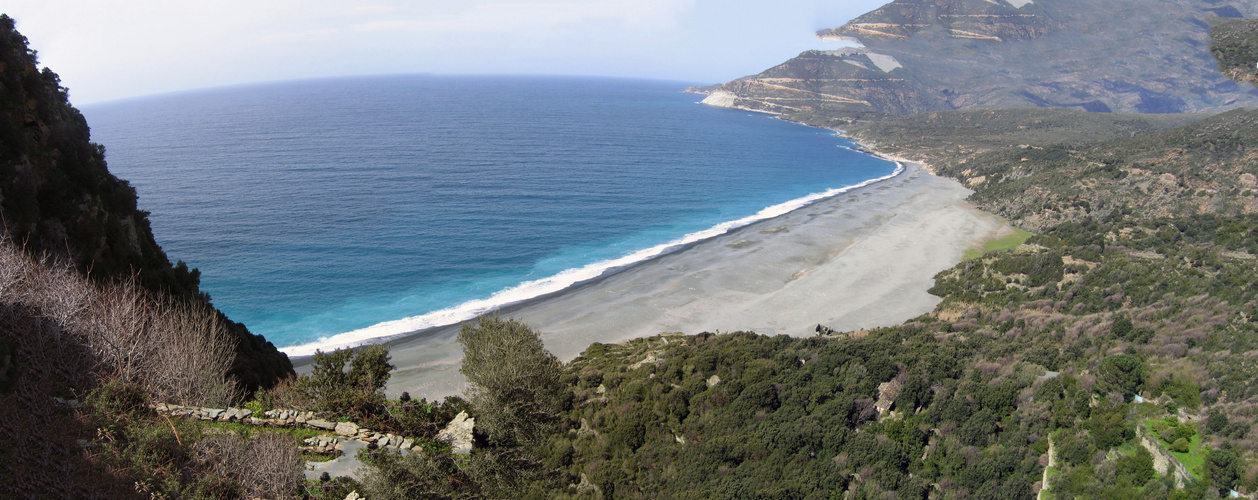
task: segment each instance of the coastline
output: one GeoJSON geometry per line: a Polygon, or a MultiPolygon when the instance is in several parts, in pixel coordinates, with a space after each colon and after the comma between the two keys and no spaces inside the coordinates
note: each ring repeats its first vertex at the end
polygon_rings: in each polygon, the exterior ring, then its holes
{"type": "Polygon", "coordinates": [[[756,213],[684,235],[678,238],[616,258],[592,263],[540,279],[524,282],[496,293],[486,298],[473,300],[448,308],[417,316],[381,323],[365,328],[339,334],[310,343],[286,347],[279,349],[300,361],[313,355],[316,349],[326,351],[369,344],[386,343],[438,330],[450,325],[458,325],[484,314],[502,313],[555,296],[610,277],[623,271],[673,253],[681,252],[707,240],[731,233],[742,228],[779,217],[842,194],[893,179],[906,171],[904,163],[864,151],[857,151],[861,154],[896,164],[894,170],[885,176],[865,180],[855,184],[814,193],[763,208],[756,213]]]}
{"type": "MultiPolygon", "coordinates": [[[[936,273],[959,262],[964,249],[1011,231],[998,217],[977,210],[964,201],[971,191],[954,181],[933,175],[921,163],[878,155],[901,163],[903,171],[896,176],[811,203],[801,208],[680,247],[665,254],[572,287],[497,310],[500,315],[517,317],[540,331],[547,348],[562,360],[570,360],[594,342],[611,343],[664,332],[753,331],[763,334],[812,335],[818,323],[841,332],[894,325],[932,310],[940,299],[926,293],[936,273]]],[[[461,392],[466,383],[458,371],[461,349],[456,340],[459,324],[427,329],[391,340],[393,362],[396,367],[387,389],[393,397],[405,391],[416,397],[438,398],[461,392]]],[[[299,371],[308,370],[309,357],[294,358],[299,371]]]]}

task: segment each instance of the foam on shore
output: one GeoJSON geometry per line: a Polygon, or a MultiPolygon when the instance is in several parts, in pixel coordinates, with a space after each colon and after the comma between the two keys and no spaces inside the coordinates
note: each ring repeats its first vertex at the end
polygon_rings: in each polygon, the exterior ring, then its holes
{"type": "Polygon", "coordinates": [[[896,177],[906,170],[903,163],[895,160],[896,168],[891,174],[848,186],[826,190],[765,208],[753,215],[719,224],[711,228],[688,234],[671,241],[617,258],[594,263],[578,268],[569,269],[552,276],[523,283],[500,291],[487,298],[474,300],[452,307],[417,316],[381,323],[368,327],[320,339],[314,342],[281,348],[288,356],[311,356],[318,350],[326,351],[384,341],[431,328],[453,325],[508,306],[565,290],[570,287],[609,275],[626,268],[672,252],[692,244],[719,236],[754,223],[784,215],[819,201],[896,177]]]}

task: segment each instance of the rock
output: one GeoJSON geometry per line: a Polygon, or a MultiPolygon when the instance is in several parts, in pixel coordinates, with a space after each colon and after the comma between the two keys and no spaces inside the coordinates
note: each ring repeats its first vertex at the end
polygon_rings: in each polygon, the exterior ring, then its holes
{"type": "Polygon", "coordinates": [[[359,433],[359,429],[357,425],[351,422],[342,422],[335,424],[334,431],[339,435],[350,437],[357,435],[359,433]]]}
{"type": "Polygon", "coordinates": [[[334,430],[338,424],[320,419],[308,419],[305,423],[310,426],[313,427],[326,430],[334,430]]]}
{"type": "Polygon", "coordinates": [[[382,437],[377,440],[377,444],[380,446],[388,446],[391,441],[389,437],[387,435],[382,437]]]}
{"type": "Polygon", "coordinates": [[[203,414],[205,419],[214,420],[223,414],[227,410],[219,409],[213,409],[207,408],[203,410],[203,414]]]}
{"type": "Polygon", "coordinates": [[[359,495],[357,491],[353,491],[346,496],[344,500],[365,500],[364,498],[359,495]]]}
{"type": "Polygon", "coordinates": [[[253,411],[248,409],[238,409],[237,414],[239,419],[244,420],[249,418],[253,415],[253,411]]]}
{"type": "Polygon", "coordinates": [[[473,440],[474,418],[469,418],[466,412],[460,412],[442,431],[437,434],[436,439],[450,444],[453,453],[460,454],[470,454],[472,450],[473,440]]]}
{"type": "Polygon", "coordinates": [[[713,387],[721,382],[720,376],[714,374],[706,380],[707,387],[713,387]]]}
{"type": "Polygon", "coordinates": [[[400,449],[411,449],[414,445],[413,439],[404,439],[400,445],[400,449]]]}

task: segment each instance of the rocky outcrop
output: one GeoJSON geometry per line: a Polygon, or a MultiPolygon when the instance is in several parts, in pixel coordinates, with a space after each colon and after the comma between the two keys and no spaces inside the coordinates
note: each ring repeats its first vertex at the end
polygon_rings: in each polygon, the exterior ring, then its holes
{"type": "Polygon", "coordinates": [[[878,399],[875,403],[875,407],[880,415],[886,414],[892,407],[902,388],[903,383],[896,379],[879,384],[878,389],[879,395],[878,399]]]}
{"type": "Polygon", "coordinates": [[[1258,104],[1258,91],[1231,81],[1221,73],[1209,49],[1209,21],[1219,14],[1197,2],[1186,0],[1056,0],[1048,2],[985,0],[897,0],[834,29],[817,33],[821,39],[860,43],[860,48],[809,51],[761,73],[733,81],[709,92],[706,104],[802,117],[814,115],[852,119],[956,109],[1002,107],[1070,107],[1099,112],[1171,113],[1221,110],[1258,104]]]}
{"type": "Polygon", "coordinates": [[[448,443],[451,447],[454,454],[470,454],[473,448],[473,441],[474,419],[468,417],[467,412],[460,412],[445,428],[436,435],[436,440],[448,443]]]}

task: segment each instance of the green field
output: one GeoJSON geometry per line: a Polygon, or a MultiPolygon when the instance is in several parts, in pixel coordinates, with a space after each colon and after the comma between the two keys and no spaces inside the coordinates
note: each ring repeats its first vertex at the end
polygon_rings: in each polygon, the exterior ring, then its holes
{"type": "Polygon", "coordinates": [[[972,247],[963,253],[963,260],[971,260],[990,252],[1008,250],[1016,247],[1026,242],[1033,234],[1014,227],[1015,233],[1004,237],[990,240],[984,243],[983,247],[972,247]]]}

